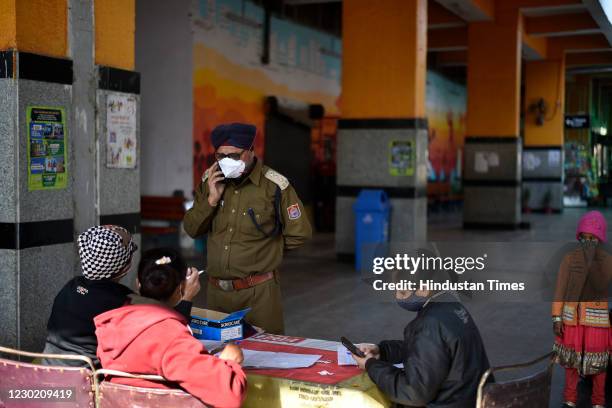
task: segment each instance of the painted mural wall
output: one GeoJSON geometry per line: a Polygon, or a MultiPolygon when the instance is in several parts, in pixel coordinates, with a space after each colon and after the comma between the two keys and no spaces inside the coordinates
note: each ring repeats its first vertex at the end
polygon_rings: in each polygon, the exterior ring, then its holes
{"type": "Polygon", "coordinates": [[[426,99],[426,109],[429,126],[429,160],[428,181],[450,182],[455,185],[459,182],[461,175],[461,153],[463,149],[465,134],[466,102],[466,90],[465,86],[449,80],[436,72],[428,71],[427,76],[426,99]]]}
{"type": "MultiPolygon", "coordinates": [[[[254,123],[259,129],[255,145],[256,153],[262,156],[264,143],[264,97],[269,96],[283,97],[302,102],[323,104],[328,115],[338,116],[341,90],[341,39],[273,16],[270,27],[270,60],[268,64],[261,64],[264,36],[264,9],[246,0],[193,0],[191,7],[193,38],[193,99],[194,183],[198,182],[203,172],[213,162],[213,149],[208,140],[212,129],[220,123],[239,121],[254,123]]],[[[430,128],[429,179],[446,182],[458,176],[460,158],[458,154],[463,145],[465,126],[466,88],[434,72],[429,71],[427,77],[427,112],[430,128]]]]}
{"type": "Polygon", "coordinates": [[[194,181],[197,182],[212,160],[213,149],[209,142],[210,133],[215,126],[222,123],[238,121],[254,123],[259,129],[255,144],[256,153],[262,156],[264,143],[262,131],[265,117],[263,100],[267,96],[283,97],[302,102],[323,104],[328,114],[337,114],[340,91],[341,57],[341,41],[337,38],[272,16],[270,27],[270,59],[268,64],[261,64],[264,35],[264,10],[250,2],[241,0],[193,0],[192,7],[194,82],[194,123],[193,132],[195,161],[194,166],[194,181]]]}

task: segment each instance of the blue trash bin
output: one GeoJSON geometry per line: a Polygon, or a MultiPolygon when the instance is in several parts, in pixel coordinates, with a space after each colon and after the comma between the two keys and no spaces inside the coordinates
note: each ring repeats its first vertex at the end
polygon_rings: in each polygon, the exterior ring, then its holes
{"type": "Polygon", "coordinates": [[[353,205],[353,210],[355,217],[355,264],[356,270],[361,271],[363,267],[370,269],[377,247],[381,246],[375,244],[384,244],[388,242],[389,232],[390,204],[387,195],[384,190],[369,190],[365,189],[360,191],[357,200],[353,205]]]}

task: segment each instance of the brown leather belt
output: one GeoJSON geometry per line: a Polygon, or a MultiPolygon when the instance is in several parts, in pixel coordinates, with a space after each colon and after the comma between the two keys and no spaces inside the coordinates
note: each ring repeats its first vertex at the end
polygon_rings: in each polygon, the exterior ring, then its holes
{"type": "Polygon", "coordinates": [[[256,275],[252,275],[245,278],[241,278],[229,280],[218,279],[213,277],[208,278],[209,283],[220,289],[224,291],[233,291],[245,289],[255,286],[270,280],[274,278],[274,272],[268,272],[268,273],[256,275]]]}

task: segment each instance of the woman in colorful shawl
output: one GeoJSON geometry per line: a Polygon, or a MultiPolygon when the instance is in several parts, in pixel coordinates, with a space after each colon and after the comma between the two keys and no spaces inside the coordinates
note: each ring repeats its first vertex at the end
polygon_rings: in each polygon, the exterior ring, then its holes
{"type": "Polygon", "coordinates": [[[601,245],[606,242],[606,220],[599,211],[590,211],[581,217],[575,234],[581,245],[564,256],[559,270],[552,309],[553,328],[556,337],[554,347],[557,360],[565,369],[564,403],[563,407],[575,407],[578,397],[577,386],[580,376],[591,376],[593,384],[591,402],[594,408],[603,408],[605,404],[605,393],[606,371],[611,353],[610,340],[610,323],[608,311],[608,287],[612,270],[612,258],[601,245]]]}

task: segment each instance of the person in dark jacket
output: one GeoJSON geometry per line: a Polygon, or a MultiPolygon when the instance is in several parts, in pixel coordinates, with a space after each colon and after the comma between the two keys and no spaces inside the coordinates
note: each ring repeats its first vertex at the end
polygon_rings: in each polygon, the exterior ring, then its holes
{"type": "Polygon", "coordinates": [[[377,345],[360,345],[359,348],[366,354],[365,358],[354,357],[360,367],[366,370],[373,382],[393,401],[399,404],[416,407],[457,408],[473,408],[476,402],[477,388],[482,375],[490,366],[480,334],[470,314],[454,295],[448,292],[413,291],[397,291],[396,299],[401,307],[410,311],[418,312],[416,318],[408,324],[404,331],[404,340],[386,340],[377,345]],[[393,365],[403,363],[403,369],[393,365]]]}
{"type": "MultiPolygon", "coordinates": [[[[86,356],[92,359],[95,365],[100,365],[96,356],[97,342],[93,317],[131,302],[129,296],[134,292],[119,282],[130,270],[133,255],[138,247],[133,241],[130,233],[123,228],[111,225],[93,227],[78,236],[79,255],[81,263],[82,275],[69,280],[55,298],[47,327],[48,334],[43,352],[49,354],[73,354],[86,356]]],[[[198,276],[196,272],[188,281],[182,301],[175,309],[185,316],[189,317],[192,305],[191,301],[200,289],[198,276]]],[[[80,366],[84,364],[78,360],[43,359],[41,363],[49,365],[80,366]]]]}
{"type": "Polygon", "coordinates": [[[104,313],[94,318],[98,343],[98,355],[103,368],[141,374],[160,375],[170,383],[158,382],[131,378],[111,377],[110,381],[133,386],[155,388],[172,388],[179,387],[199,399],[208,406],[232,408],[240,406],[246,397],[247,383],[246,375],[241,366],[243,356],[240,348],[233,344],[227,344],[218,357],[209,354],[201,342],[192,335],[187,319],[172,308],[179,302],[186,285],[186,272],[179,259],[164,251],[157,251],[159,258],[140,263],[138,273],[139,296],[133,295],[131,304],[104,313]]]}

